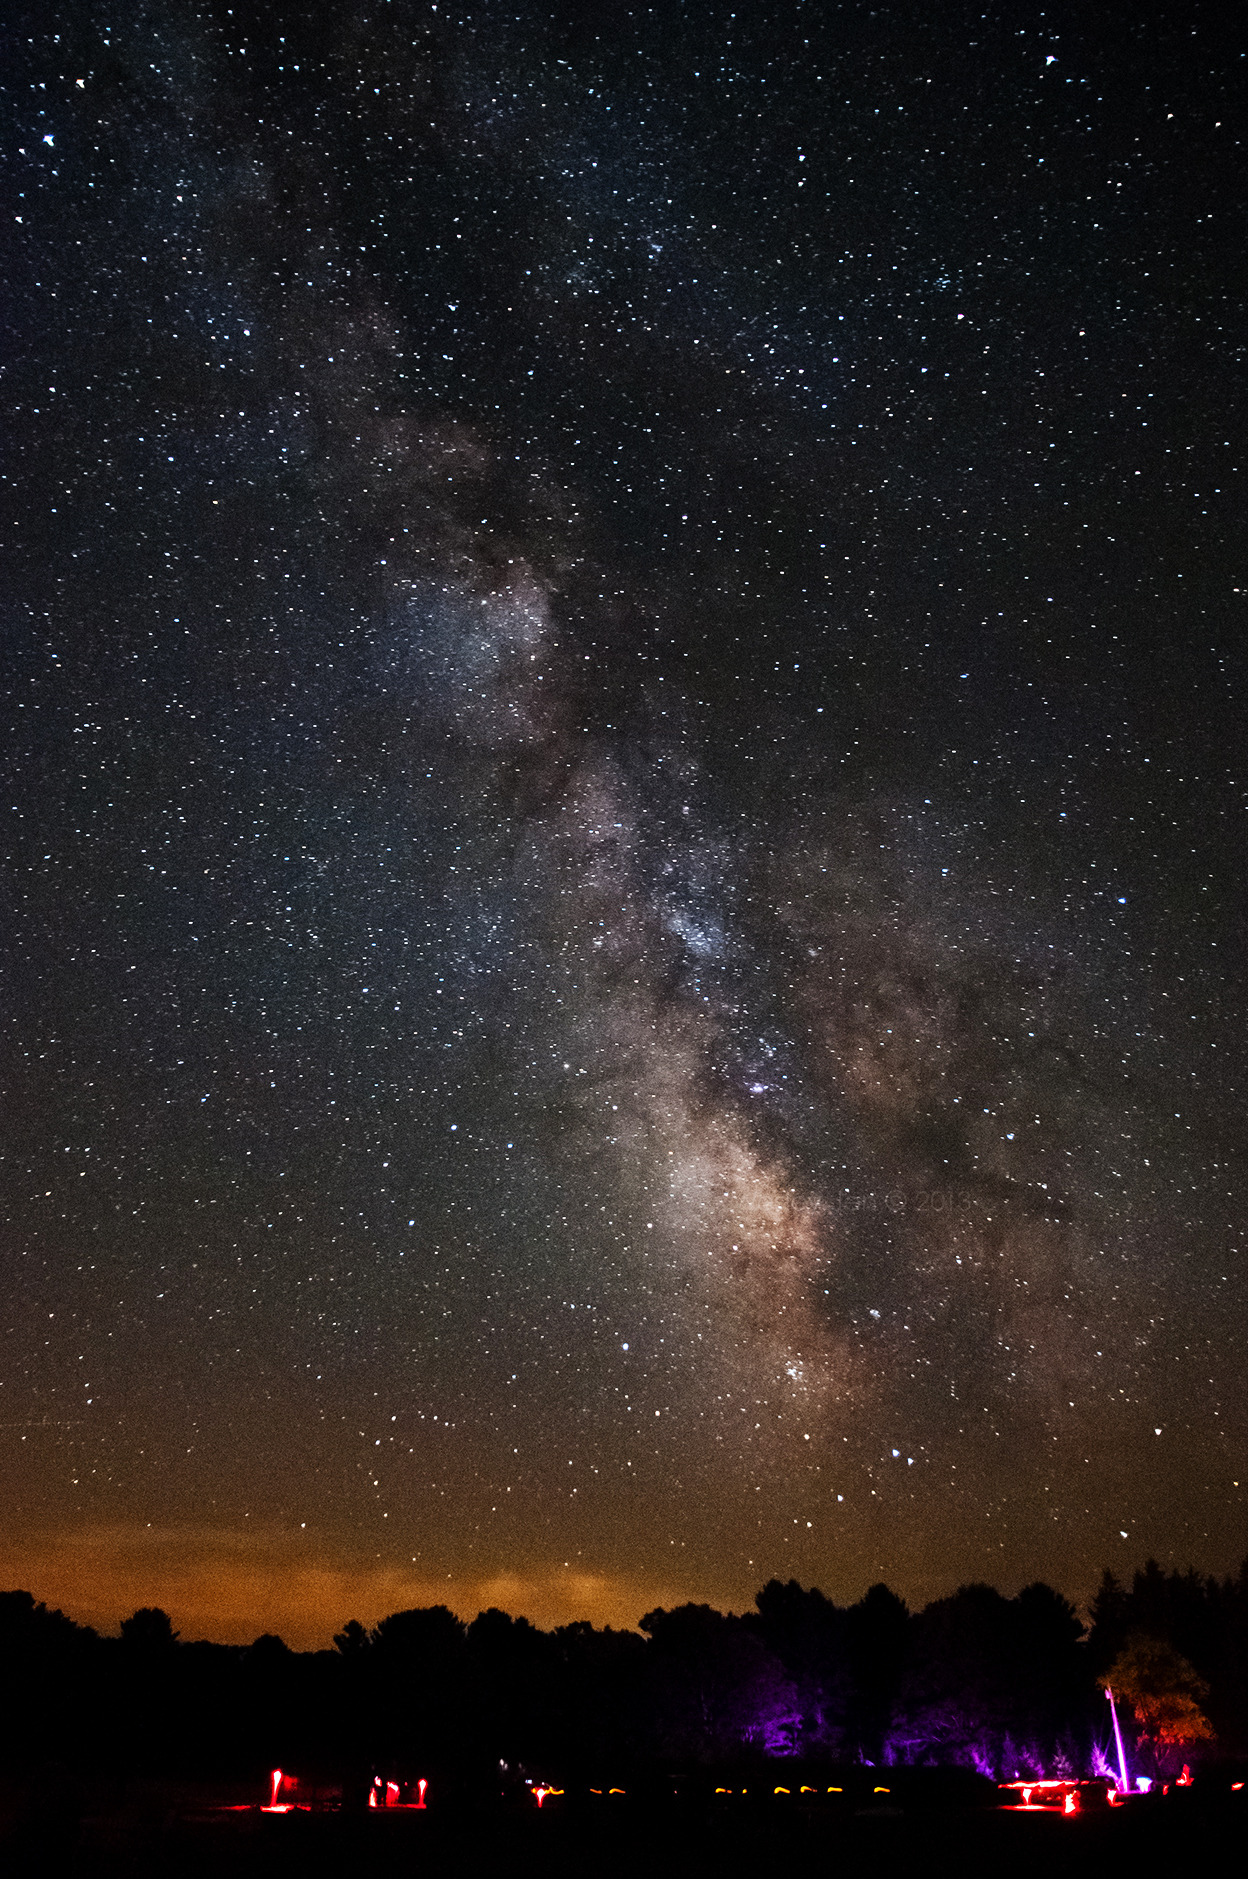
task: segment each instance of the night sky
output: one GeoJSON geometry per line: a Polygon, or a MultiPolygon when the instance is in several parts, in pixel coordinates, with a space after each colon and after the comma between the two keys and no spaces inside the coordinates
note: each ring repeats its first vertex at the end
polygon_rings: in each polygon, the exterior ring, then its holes
{"type": "Polygon", "coordinates": [[[5,927],[0,1577],[105,1628],[140,1602],[165,1605],[184,1634],[325,1644],[343,1620],[428,1602],[621,1623],[688,1597],[741,1609],[773,1574],[851,1600],[881,1577],[914,1602],[982,1578],[1011,1593],[1038,1576],[1083,1599],[1105,1563],[1231,1569],[1248,1548],[1245,1197],[1243,54],[1220,8],[814,5],[224,4],[10,7],[3,47],[5,927]]]}

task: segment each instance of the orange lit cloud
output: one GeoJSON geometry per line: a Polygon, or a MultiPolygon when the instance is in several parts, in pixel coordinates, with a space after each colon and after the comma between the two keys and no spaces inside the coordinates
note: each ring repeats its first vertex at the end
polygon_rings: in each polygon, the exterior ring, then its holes
{"type": "Polygon", "coordinates": [[[712,1591],[624,1576],[568,1570],[438,1578],[389,1563],[318,1556],[284,1535],[233,1536],[197,1530],[114,1527],[34,1537],[22,1543],[0,1538],[0,1587],[28,1589],[37,1598],[104,1632],[115,1632],[120,1619],[144,1604],[167,1609],[182,1638],[246,1644],[263,1632],[276,1632],[296,1649],[324,1648],[349,1617],[371,1626],[389,1612],[441,1603],[468,1621],[489,1606],[527,1617],[543,1629],[578,1620],[632,1628],[645,1611],[695,1597],[726,1604],[712,1591]]]}

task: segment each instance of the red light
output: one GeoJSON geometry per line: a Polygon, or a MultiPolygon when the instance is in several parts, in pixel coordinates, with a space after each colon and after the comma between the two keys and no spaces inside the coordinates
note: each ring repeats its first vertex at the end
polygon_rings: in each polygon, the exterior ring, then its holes
{"type": "Polygon", "coordinates": [[[286,1813],[294,1810],[296,1803],[288,1801],[279,1801],[278,1797],[284,1785],[293,1790],[297,1787],[296,1777],[286,1776],[281,1769],[273,1769],[270,1774],[271,1791],[269,1801],[261,1807],[260,1811],[270,1813],[286,1813]]]}
{"type": "Polygon", "coordinates": [[[1078,1811],[1078,1794],[1074,1791],[1066,1793],[1063,1809],[1064,1814],[1071,1815],[1078,1811]]]}
{"type": "Polygon", "coordinates": [[[418,1799],[416,1805],[418,1809],[424,1809],[426,1806],[426,1794],[428,1783],[426,1779],[423,1778],[418,1781],[418,1799]]]}

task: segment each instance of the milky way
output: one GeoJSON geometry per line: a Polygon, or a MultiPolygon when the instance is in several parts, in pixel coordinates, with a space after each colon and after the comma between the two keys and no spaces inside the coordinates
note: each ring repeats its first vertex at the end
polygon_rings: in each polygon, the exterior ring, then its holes
{"type": "Polygon", "coordinates": [[[120,7],[113,25],[36,21],[13,39],[6,191],[10,572],[4,618],[11,873],[7,1066],[4,1576],[99,1622],[158,1601],[190,1631],[322,1641],[344,1619],[435,1599],[629,1623],[662,1598],[745,1603],[772,1573],[849,1597],[883,1576],[908,1596],[1047,1575],[1073,1595],[1148,1554],[1221,1571],[1243,1551],[1242,964],[1242,433],[1224,218],[1240,184],[1229,52],[1202,14],[1108,35],[1034,16],[790,8],[755,26],[726,9],[666,7],[595,28],[575,10],[379,6],[318,12],[120,7]]]}

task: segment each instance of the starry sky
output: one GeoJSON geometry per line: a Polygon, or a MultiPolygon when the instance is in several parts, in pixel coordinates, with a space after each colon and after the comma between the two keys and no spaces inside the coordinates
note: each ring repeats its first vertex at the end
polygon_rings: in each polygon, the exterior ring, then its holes
{"type": "Polygon", "coordinates": [[[546,5],[347,0],[333,6],[94,3],[8,10],[3,59],[5,928],[0,1576],[107,1628],[139,1602],[165,1605],[185,1634],[322,1644],[343,1620],[434,1601],[629,1624],[652,1605],[695,1598],[741,1609],[773,1574],[852,1599],[880,1577],[918,1602],[979,1578],[1011,1591],[1041,1575],[1075,1597],[1148,1556],[1225,1572],[1245,1553],[1244,952],[1243,54],[1212,6],[546,5]]]}

